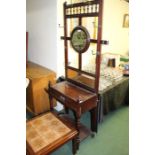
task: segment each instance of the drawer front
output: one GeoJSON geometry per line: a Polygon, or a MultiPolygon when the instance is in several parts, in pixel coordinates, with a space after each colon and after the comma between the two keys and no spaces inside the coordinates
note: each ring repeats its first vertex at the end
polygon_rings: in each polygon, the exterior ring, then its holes
{"type": "Polygon", "coordinates": [[[51,94],[54,98],[62,103],[64,103],[68,101],[67,98],[58,92],[54,91],[52,91],[51,94]]]}
{"type": "Polygon", "coordinates": [[[79,104],[70,99],[58,92],[54,90],[53,89],[50,93],[51,96],[60,102],[64,105],[68,107],[69,108],[74,109],[72,110],[77,110],[79,108],[79,104]]]}
{"type": "Polygon", "coordinates": [[[97,97],[94,97],[88,100],[82,105],[81,110],[82,108],[82,113],[86,113],[85,112],[90,110],[96,107],[97,107],[97,97]]]}

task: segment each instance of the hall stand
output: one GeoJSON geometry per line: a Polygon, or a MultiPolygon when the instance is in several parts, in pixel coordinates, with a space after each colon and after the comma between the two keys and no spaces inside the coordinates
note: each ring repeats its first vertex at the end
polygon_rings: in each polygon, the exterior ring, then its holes
{"type": "MultiPolygon", "coordinates": [[[[64,10],[64,36],[60,38],[64,40],[65,60],[65,81],[58,83],[54,85],[49,84],[47,92],[48,92],[50,101],[51,109],[52,111],[54,106],[52,100],[54,97],[58,101],[63,104],[67,113],[68,113],[68,110],[72,110],[74,115],[75,119],[76,120],[72,121],[78,131],[77,142],[79,148],[80,141],[84,139],[93,132],[97,132],[97,118],[98,92],[100,72],[101,48],[101,44],[106,44],[106,41],[101,40],[102,30],[102,24],[103,0],[94,0],[96,1],[91,1],[79,3],[71,4],[67,5],[66,1],[63,8],[64,10]],[[87,52],[92,43],[97,45],[96,48],[95,72],[94,74],[83,70],[82,67],[83,57],[83,53],[87,52]],[[82,18],[89,18],[94,17],[98,18],[97,35],[97,39],[91,38],[89,34],[90,30],[83,26],[82,18]],[[69,42],[72,46],[72,50],[78,53],[78,67],[74,67],[69,64],[69,60],[68,58],[70,53],[68,52],[69,48],[69,42]],[[83,113],[90,111],[91,129],[90,130],[80,123],[80,119],[83,113]],[[74,27],[73,31],[71,33],[68,37],[68,20],[74,18],[78,19],[78,26],[74,27]],[[80,34],[82,36],[80,42],[75,42],[79,40],[74,39],[80,34]]],[[[65,114],[63,119],[69,119],[65,114]]]]}

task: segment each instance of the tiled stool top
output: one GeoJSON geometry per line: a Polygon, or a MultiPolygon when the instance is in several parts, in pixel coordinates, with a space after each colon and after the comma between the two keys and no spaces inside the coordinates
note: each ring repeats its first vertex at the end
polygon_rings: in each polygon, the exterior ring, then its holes
{"type": "Polygon", "coordinates": [[[56,117],[56,116],[49,112],[49,113],[43,115],[39,117],[35,118],[32,120],[27,122],[26,125],[26,138],[27,142],[31,147],[34,152],[37,152],[47,146],[50,145],[54,144],[56,141],[62,137],[67,134],[72,130],[69,128],[62,122],[57,118],[56,117]]]}

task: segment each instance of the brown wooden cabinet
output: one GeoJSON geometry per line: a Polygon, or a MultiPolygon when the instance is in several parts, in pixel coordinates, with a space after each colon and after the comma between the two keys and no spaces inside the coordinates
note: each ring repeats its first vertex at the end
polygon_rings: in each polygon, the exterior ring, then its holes
{"type": "Polygon", "coordinates": [[[48,83],[50,80],[52,84],[55,84],[56,82],[56,73],[46,68],[32,62],[28,62],[27,64],[26,73],[26,77],[29,78],[30,82],[29,86],[27,87],[26,102],[27,105],[26,106],[28,111],[29,111],[36,115],[44,112],[50,110],[49,100],[48,95],[45,91],[45,90],[43,89],[48,87],[48,83]]]}

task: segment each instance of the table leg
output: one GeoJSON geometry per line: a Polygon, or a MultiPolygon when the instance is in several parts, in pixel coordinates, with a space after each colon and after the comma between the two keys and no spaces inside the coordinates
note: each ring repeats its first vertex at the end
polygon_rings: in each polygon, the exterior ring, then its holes
{"type": "Polygon", "coordinates": [[[76,128],[78,132],[77,139],[77,151],[79,149],[80,141],[80,136],[79,138],[80,132],[80,115],[78,115],[78,112],[77,114],[74,110],[73,113],[75,118],[75,122],[76,128]]]}
{"type": "Polygon", "coordinates": [[[97,133],[97,107],[94,108],[90,110],[91,118],[91,129],[92,131],[97,133]]]}
{"type": "Polygon", "coordinates": [[[49,96],[50,108],[51,111],[54,111],[54,107],[53,98],[50,94],[49,96]]]}

